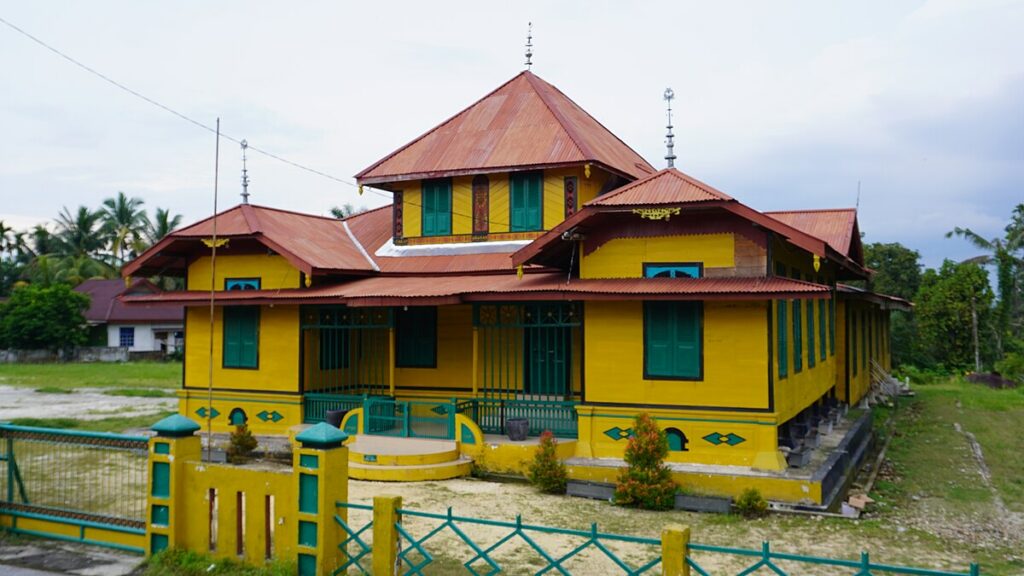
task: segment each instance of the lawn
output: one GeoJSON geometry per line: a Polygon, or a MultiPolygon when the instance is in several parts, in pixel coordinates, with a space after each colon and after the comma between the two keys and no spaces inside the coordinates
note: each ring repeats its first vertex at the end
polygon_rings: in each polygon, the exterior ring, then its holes
{"type": "Polygon", "coordinates": [[[129,362],[127,363],[77,363],[55,364],[0,364],[0,385],[29,387],[50,393],[60,393],[79,388],[107,388],[123,390],[175,389],[181,386],[182,366],[181,362],[129,362]]]}

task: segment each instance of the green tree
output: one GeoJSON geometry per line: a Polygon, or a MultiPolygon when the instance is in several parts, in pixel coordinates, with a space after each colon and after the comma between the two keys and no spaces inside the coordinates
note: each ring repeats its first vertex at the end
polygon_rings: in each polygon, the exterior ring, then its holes
{"type": "Polygon", "coordinates": [[[101,228],[101,213],[92,211],[87,206],[81,206],[73,213],[65,206],[57,217],[57,235],[59,243],[59,252],[63,255],[84,255],[96,258],[105,243],[105,236],[101,228]]]}
{"type": "Polygon", "coordinates": [[[90,301],[89,296],[73,291],[68,285],[57,284],[47,287],[31,285],[15,288],[9,300],[0,305],[0,347],[22,349],[44,349],[59,350],[84,343],[87,336],[87,328],[83,313],[88,308],[90,301]]]}
{"type": "Polygon", "coordinates": [[[180,214],[171,216],[169,209],[157,208],[151,221],[148,222],[145,233],[146,239],[150,245],[157,243],[180,226],[183,217],[180,214]]]}
{"type": "Polygon", "coordinates": [[[145,235],[150,225],[147,215],[142,207],[144,202],[141,198],[133,197],[129,198],[125,193],[119,191],[117,196],[105,199],[99,212],[102,223],[102,229],[109,243],[109,250],[113,258],[114,265],[119,269],[129,258],[134,256],[145,242],[145,235]]]}
{"type": "Polygon", "coordinates": [[[908,248],[898,243],[870,243],[864,245],[864,257],[866,266],[874,271],[874,275],[868,283],[867,288],[874,292],[895,296],[908,300],[912,300],[916,294],[921,282],[922,267],[920,261],[920,252],[908,248]]]}
{"type": "Polygon", "coordinates": [[[976,262],[958,263],[946,260],[938,271],[930,269],[924,273],[916,301],[917,344],[915,354],[922,363],[960,370],[970,367],[978,368],[982,359],[990,359],[993,355],[985,335],[994,296],[985,270],[976,262]]]}
{"type": "Polygon", "coordinates": [[[338,219],[343,219],[367,211],[366,207],[361,207],[357,208],[350,203],[344,203],[341,207],[335,206],[330,209],[330,212],[332,216],[338,219]]]}

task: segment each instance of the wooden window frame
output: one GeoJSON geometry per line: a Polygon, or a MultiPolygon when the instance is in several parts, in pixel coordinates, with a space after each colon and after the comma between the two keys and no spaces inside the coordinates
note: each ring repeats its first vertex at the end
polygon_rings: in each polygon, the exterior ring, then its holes
{"type": "MultiPolygon", "coordinates": [[[[450,178],[423,180],[421,186],[420,205],[421,203],[421,236],[426,237],[438,237],[451,236],[453,232],[453,193],[452,182],[450,178]],[[427,191],[429,186],[431,190],[431,194],[437,195],[437,187],[443,185],[446,189],[448,206],[447,213],[447,227],[446,231],[440,232],[436,230],[431,230],[429,234],[426,227],[427,217],[427,191]]],[[[437,214],[442,213],[436,209],[436,202],[435,200],[434,218],[435,224],[437,221],[437,214]]]]}
{"type": "Polygon", "coordinates": [[[512,172],[509,177],[509,232],[515,233],[544,231],[544,175],[543,171],[512,172]],[[516,180],[524,180],[535,176],[539,182],[539,193],[538,220],[535,227],[527,227],[517,228],[514,222],[514,217],[516,206],[514,201],[515,197],[514,188],[516,184],[516,180]]]}
{"type": "Polygon", "coordinates": [[[261,310],[259,306],[230,306],[222,308],[222,369],[253,370],[259,370],[260,356],[261,310]],[[255,316],[255,335],[254,339],[255,343],[254,360],[253,365],[228,365],[227,351],[229,311],[233,313],[240,310],[248,310],[253,312],[255,316]]]}
{"type": "Polygon", "coordinates": [[[643,380],[704,381],[704,301],[645,301],[643,308],[643,380]],[[688,376],[653,374],[649,370],[649,340],[648,309],[651,304],[670,304],[675,306],[684,305],[694,305],[697,309],[697,335],[696,344],[698,348],[697,355],[697,376],[688,376]]]}

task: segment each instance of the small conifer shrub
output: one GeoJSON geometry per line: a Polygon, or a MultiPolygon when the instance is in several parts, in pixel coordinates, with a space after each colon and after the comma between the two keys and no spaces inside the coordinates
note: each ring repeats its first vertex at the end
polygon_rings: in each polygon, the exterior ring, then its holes
{"type": "Polygon", "coordinates": [[[768,504],[759,491],[755,488],[747,488],[736,501],[735,505],[737,510],[743,516],[747,518],[759,518],[767,515],[768,511],[768,504]]]}
{"type": "Polygon", "coordinates": [[[551,494],[562,494],[566,493],[567,475],[565,464],[557,457],[557,443],[552,432],[544,431],[540,437],[540,441],[535,453],[533,461],[529,467],[528,480],[541,492],[551,494]]]}
{"type": "Polygon", "coordinates": [[[641,413],[635,418],[632,435],[629,439],[625,454],[625,460],[628,465],[619,475],[614,497],[614,502],[619,505],[632,506],[653,510],[665,510],[673,508],[678,487],[672,479],[670,469],[663,463],[669,452],[667,436],[659,427],[654,419],[646,413],[641,413]]]}
{"type": "Polygon", "coordinates": [[[227,458],[230,463],[237,464],[242,464],[248,461],[251,457],[252,453],[258,445],[258,442],[245,423],[235,426],[235,430],[230,434],[229,443],[227,451],[227,458]]]}

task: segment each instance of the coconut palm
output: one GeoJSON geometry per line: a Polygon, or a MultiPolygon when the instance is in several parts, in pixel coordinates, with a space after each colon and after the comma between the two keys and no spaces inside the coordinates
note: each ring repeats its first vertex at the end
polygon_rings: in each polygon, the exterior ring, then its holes
{"type": "Polygon", "coordinates": [[[57,235],[60,247],[58,251],[63,254],[98,256],[105,245],[105,236],[102,229],[100,213],[91,210],[85,206],[81,206],[73,213],[65,206],[57,218],[57,235]]]}
{"type": "Polygon", "coordinates": [[[105,199],[99,213],[103,224],[103,230],[110,242],[109,249],[115,264],[119,267],[124,264],[127,256],[134,256],[135,252],[139,246],[149,225],[149,221],[144,209],[140,208],[145,202],[140,198],[134,197],[130,198],[123,192],[119,191],[116,197],[105,199]]]}
{"type": "Polygon", "coordinates": [[[109,266],[88,256],[82,255],[75,256],[71,255],[60,260],[57,265],[53,280],[66,283],[72,286],[76,286],[86,280],[97,278],[116,278],[116,271],[109,266]]]}
{"type": "Polygon", "coordinates": [[[181,214],[171,216],[169,209],[157,208],[152,219],[148,223],[146,230],[146,237],[150,245],[157,243],[170,233],[179,227],[183,218],[181,214]]]}

